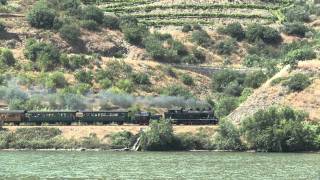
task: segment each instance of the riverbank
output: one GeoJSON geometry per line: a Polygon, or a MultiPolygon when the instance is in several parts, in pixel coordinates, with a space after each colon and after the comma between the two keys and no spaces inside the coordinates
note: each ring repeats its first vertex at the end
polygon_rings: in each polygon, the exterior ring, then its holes
{"type": "MultiPolygon", "coordinates": [[[[7,129],[10,131],[15,131],[19,128],[37,128],[42,127],[55,128],[59,129],[62,133],[61,134],[64,138],[69,139],[73,138],[76,139],[80,139],[88,136],[93,133],[97,135],[98,138],[104,138],[104,137],[118,132],[127,131],[132,133],[133,134],[138,134],[140,130],[147,128],[149,126],[128,125],[124,125],[120,126],[116,125],[109,125],[105,126],[3,126],[3,128],[7,129]]],[[[209,128],[214,130],[218,128],[218,126],[216,125],[196,125],[192,126],[188,125],[180,125],[178,126],[173,126],[174,133],[178,134],[183,133],[195,133],[201,128],[209,128]]]]}

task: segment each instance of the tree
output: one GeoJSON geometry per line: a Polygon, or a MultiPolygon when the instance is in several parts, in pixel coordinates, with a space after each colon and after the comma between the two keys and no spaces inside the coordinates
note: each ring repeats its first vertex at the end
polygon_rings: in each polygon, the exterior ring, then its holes
{"type": "Polygon", "coordinates": [[[226,96],[219,99],[216,105],[216,115],[220,118],[224,117],[231,113],[232,111],[238,107],[238,99],[234,97],[228,97],[226,96]]]}
{"type": "Polygon", "coordinates": [[[195,30],[197,31],[193,31],[191,36],[191,40],[197,44],[201,46],[207,47],[211,45],[212,43],[211,37],[210,37],[206,31],[202,30],[195,30]]]}
{"type": "Polygon", "coordinates": [[[61,37],[72,43],[73,43],[77,42],[81,34],[79,27],[75,25],[71,24],[66,24],[62,26],[59,30],[61,37]]]}
{"type": "Polygon", "coordinates": [[[5,64],[9,66],[14,66],[16,62],[16,61],[12,53],[9,49],[0,49],[0,62],[5,64]]]}
{"type": "Polygon", "coordinates": [[[241,124],[241,131],[250,148],[261,151],[283,152],[298,151],[313,150],[315,147],[314,142],[315,138],[313,133],[309,129],[305,128],[304,124],[304,120],[307,118],[306,114],[300,111],[296,111],[288,107],[271,107],[265,110],[260,110],[252,116],[243,120],[241,124]]]}
{"type": "Polygon", "coordinates": [[[83,18],[83,19],[88,20],[93,20],[97,22],[98,24],[102,24],[103,23],[104,15],[103,11],[95,6],[89,6],[85,8],[84,9],[82,14],[83,18]]]}
{"type": "Polygon", "coordinates": [[[237,22],[229,24],[227,26],[221,29],[222,33],[226,34],[238,40],[239,41],[240,41],[245,38],[245,33],[241,24],[237,22]]]}
{"type": "Polygon", "coordinates": [[[244,149],[244,147],[241,141],[240,137],[240,133],[236,126],[231,122],[225,119],[224,119],[219,122],[219,126],[217,132],[217,133],[214,138],[214,143],[217,149],[224,150],[235,150],[239,151],[244,149]]]}

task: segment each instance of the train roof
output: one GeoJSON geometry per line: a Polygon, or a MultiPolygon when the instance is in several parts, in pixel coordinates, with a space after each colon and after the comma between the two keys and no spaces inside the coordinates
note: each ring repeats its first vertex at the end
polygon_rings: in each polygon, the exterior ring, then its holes
{"type": "Polygon", "coordinates": [[[97,111],[91,111],[85,110],[87,111],[80,111],[78,112],[87,113],[127,113],[130,111],[118,110],[113,110],[109,111],[105,110],[97,111]]]}
{"type": "Polygon", "coordinates": [[[50,111],[26,111],[29,113],[76,113],[79,111],[65,110],[54,110],[50,111]]]}
{"type": "Polygon", "coordinates": [[[0,113],[5,114],[21,114],[27,112],[24,110],[0,110],[0,113]]]}

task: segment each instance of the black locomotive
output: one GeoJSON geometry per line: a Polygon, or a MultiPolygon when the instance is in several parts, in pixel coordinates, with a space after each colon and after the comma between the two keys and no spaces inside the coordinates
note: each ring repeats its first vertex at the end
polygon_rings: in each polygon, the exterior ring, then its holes
{"type": "Polygon", "coordinates": [[[199,125],[218,124],[218,119],[214,115],[213,110],[197,110],[171,109],[164,113],[164,115],[156,115],[149,112],[138,112],[133,114],[129,111],[61,111],[29,111],[19,110],[15,111],[5,110],[0,110],[0,123],[18,125],[22,123],[26,125],[58,124],[65,125],[71,125],[72,123],[76,123],[84,125],[99,124],[116,124],[120,125],[125,124],[131,124],[148,125],[150,121],[155,120],[159,120],[163,118],[171,120],[173,124],[195,125],[199,125]]]}

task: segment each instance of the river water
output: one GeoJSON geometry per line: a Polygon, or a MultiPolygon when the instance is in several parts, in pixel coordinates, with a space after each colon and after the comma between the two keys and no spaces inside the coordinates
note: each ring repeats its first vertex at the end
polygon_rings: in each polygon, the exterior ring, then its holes
{"type": "Polygon", "coordinates": [[[86,179],[291,179],[320,179],[320,154],[312,153],[245,153],[223,152],[103,152],[64,152],[58,151],[47,152],[33,151],[0,151],[0,179],[67,179],[71,178],[86,179]]]}

